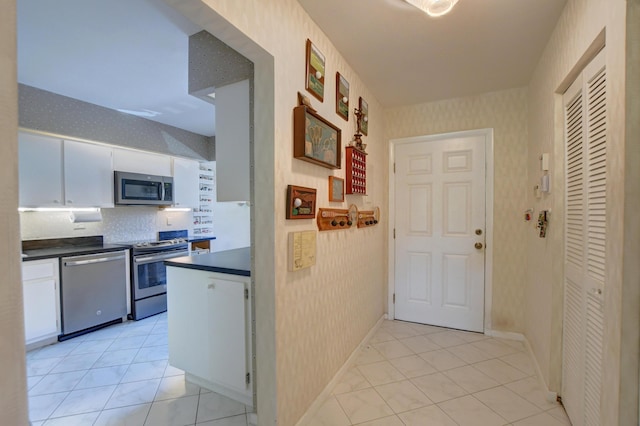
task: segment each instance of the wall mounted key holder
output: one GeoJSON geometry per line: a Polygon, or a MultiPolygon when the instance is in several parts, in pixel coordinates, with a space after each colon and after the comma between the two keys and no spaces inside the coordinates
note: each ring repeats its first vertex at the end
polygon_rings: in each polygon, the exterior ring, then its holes
{"type": "Polygon", "coordinates": [[[379,223],[380,217],[380,211],[379,207],[375,207],[374,210],[366,211],[359,211],[358,214],[357,227],[360,228],[366,227],[373,226],[379,223]]]}
{"type": "Polygon", "coordinates": [[[340,209],[320,208],[317,217],[317,223],[319,231],[336,230],[347,229],[351,228],[354,223],[354,219],[357,214],[352,213],[352,208],[357,212],[354,205],[349,209],[340,209]]]}

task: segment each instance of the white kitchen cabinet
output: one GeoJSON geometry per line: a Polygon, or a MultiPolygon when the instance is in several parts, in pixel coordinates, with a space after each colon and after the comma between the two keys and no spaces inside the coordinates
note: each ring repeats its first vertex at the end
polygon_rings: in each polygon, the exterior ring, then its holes
{"type": "Polygon", "coordinates": [[[250,277],[215,273],[199,270],[167,266],[167,289],[169,341],[169,364],[185,371],[187,380],[253,407],[251,376],[251,340],[250,277]]]}
{"type": "Polygon", "coordinates": [[[23,262],[22,267],[25,337],[25,343],[29,349],[56,341],[59,333],[59,287],[58,258],[38,260],[23,262]]]}
{"type": "Polygon", "coordinates": [[[19,207],[60,207],[64,205],[64,195],[62,177],[62,140],[52,137],[20,132],[19,137],[19,207]]]}
{"type": "Polygon", "coordinates": [[[65,203],[66,207],[113,207],[114,203],[113,190],[114,192],[112,154],[112,149],[107,146],[64,140],[64,181],[65,203]]]}
{"type": "Polygon", "coordinates": [[[19,132],[19,207],[113,207],[113,174],[111,148],[101,145],[62,140],[58,138],[28,133],[19,132]]]}
{"type": "Polygon", "coordinates": [[[239,82],[216,88],[216,151],[217,185],[217,202],[236,201],[250,201],[250,151],[249,147],[250,131],[250,89],[249,80],[244,80],[239,82]]]}
{"type": "Polygon", "coordinates": [[[182,207],[197,208],[199,205],[199,176],[200,166],[198,161],[174,157],[172,163],[173,167],[174,189],[174,207],[182,207]]]}
{"type": "Polygon", "coordinates": [[[171,176],[171,156],[127,149],[114,148],[114,154],[113,162],[114,170],[161,176],[171,176]]]}

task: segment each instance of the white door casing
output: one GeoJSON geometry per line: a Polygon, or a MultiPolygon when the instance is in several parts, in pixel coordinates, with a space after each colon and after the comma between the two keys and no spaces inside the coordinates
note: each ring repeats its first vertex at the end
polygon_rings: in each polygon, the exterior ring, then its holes
{"type": "Polygon", "coordinates": [[[389,314],[391,318],[481,332],[490,328],[492,235],[493,171],[492,130],[483,130],[392,140],[390,146],[390,205],[389,314]],[[476,243],[482,244],[482,248],[475,248],[476,243]]]}

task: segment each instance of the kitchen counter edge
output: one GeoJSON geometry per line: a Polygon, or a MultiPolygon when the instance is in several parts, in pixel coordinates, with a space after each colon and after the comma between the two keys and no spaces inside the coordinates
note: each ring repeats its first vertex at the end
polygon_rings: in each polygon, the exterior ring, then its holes
{"type": "Polygon", "coordinates": [[[226,274],[244,276],[250,276],[251,268],[251,251],[250,247],[243,248],[211,253],[180,257],[167,260],[164,262],[166,266],[170,266],[226,274]]]}

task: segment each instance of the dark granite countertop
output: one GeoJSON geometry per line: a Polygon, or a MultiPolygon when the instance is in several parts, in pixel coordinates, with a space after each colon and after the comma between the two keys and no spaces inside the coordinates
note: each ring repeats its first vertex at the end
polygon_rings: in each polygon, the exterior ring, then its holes
{"type": "Polygon", "coordinates": [[[200,270],[204,271],[243,276],[250,276],[251,260],[250,247],[236,249],[212,253],[174,258],[165,261],[165,265],[169,266],[200,270]]]}
{"type": "Polygon", "coordinates": [[[203,241],[214,240],[217,238],[214,236],[193,236],[188,238],[188,242],[198,242],[203,241]]]}
{"type": "Polygon", "coordinates": [[[26,240],[22,242],[22,260],[27,261],[51,258],[93,254],[98,253],[120,251],[129,247],[116,244],[104,244],[102,236],[94,236],[90,237],[61,238],[57,239],[31,240],[26,240]]]}

